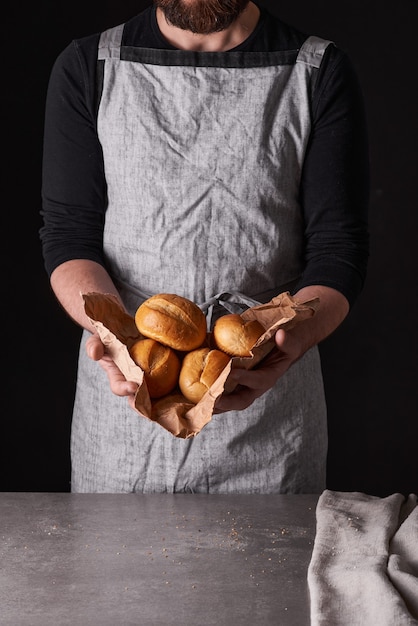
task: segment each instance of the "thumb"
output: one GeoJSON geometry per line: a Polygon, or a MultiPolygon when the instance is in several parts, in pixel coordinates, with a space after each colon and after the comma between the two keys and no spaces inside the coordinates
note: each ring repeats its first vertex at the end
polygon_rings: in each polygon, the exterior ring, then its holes
{"type": "Polygon", "coordinates": [[[277,348],[284,352],[286,351],[286,346],[288,343],[288,335],[285,330],[281,329],[280,329],[276,332],[275,337],[275,341],[277,348]]]}
{"type": "Polygon", "coordinates": [[[88,356],[93,360],[97,361],[103,358],[105,351],[104,345],[97,334],[94,334],[90,337],[89,337],[86,343],[86,351],[88,356]]]}
{"type": "Polygon", "coordinates": [[[276,332],[275,339],[276,346],[280,353],[288,358],[292,363],[298,360],[303,354],[307,350],[304,347],[297,334],[283,329],[280,329],[276,332]]]}

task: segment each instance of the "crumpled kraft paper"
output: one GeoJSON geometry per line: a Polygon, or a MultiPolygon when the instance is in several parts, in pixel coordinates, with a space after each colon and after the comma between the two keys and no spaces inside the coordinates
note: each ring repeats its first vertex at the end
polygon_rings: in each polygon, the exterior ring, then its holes
{"type": "MultiPolygon", "coordinates": [[[[255,367],[274,347],[274,335],[279,328],[289,329],[314,315],[319,303],[319,298],[301,303],[295,300],[288,292],[284,292],[273,298],[270,302],[249,308],[240,316],[246,321],[257,319],[263,326],[265,330],[252,349],[252,356],[248,358],[232,358],[220,375],[198,404],[193,404],[185,398],[178,389],[160,399],[150,400],[142,369],[134,363],[129,353],[130,347],[142,337],[136,327],[134,318],[127,313],[114,295],[91,292],[82,295],[86,314],[99,335],[109,354],[126,378],[137,383],[139,387],[135,397],[135,407],[142,416],[156,422],[175,436],[181,438],[195,437],[211,419],[216,401],[220,394],[231,392],[233,388],[227,381],[231,368],[239,367],[249,369],[255,367]]],[[[213,348],[211,333],[207,333],[207,345],[213,348]]]]}

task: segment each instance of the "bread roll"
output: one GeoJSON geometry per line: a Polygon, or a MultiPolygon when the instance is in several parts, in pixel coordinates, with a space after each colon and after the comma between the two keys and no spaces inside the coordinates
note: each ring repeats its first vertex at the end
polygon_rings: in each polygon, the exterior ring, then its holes
{"type": "Polygon", "coordinates": [[[137,310],[135,316],[135,323],[140,333],[146,337],[153,339],[176,350],[187,352],[202,346],[206,339],[207,333],[205,315],[195,303],[183,297],[173,294],[157,294],[144,301],[137,310]]]}
{"type": "Polygon", "coordinates": [[[227,314],[217,319],[214,325],[213,332],[213,338],[217,348],[232,356],[241,357],[252,357],[251,351],[258,339],[263,334],[265,330],[261,323],[256,320],[248,321],[244,321],[239,314],[227,314]]]}
{"type": "Polygon", "coordinates": [[[172,349],[152,339],[140,339],[132,345],[129,351],[132,359],[144,372],[144,376],[148,391],[151,398],[159,398],[166,395],[174,389],[177,384],[181,366],[179,358],[172,349]]]}
{"type": "Polygon", "coordinates": [[[179,381],[180,390],[187,400],[197,404],[219,376],[230,360],[229,356],[223,352],[215,349],[205,347],[190,352],[184,357],[180,372],[179,381]]]}

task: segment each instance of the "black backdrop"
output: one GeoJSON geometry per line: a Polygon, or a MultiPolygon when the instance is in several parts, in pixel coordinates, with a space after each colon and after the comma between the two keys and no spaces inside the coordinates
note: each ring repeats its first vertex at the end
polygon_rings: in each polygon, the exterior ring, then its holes
{"type": "MultiPolygon", "coordinates": [[[[382,497],[394,492],[418,493],[417,316],[417,123],[415,31],[412,0],[385,3],[375,0],[318,0],[315,4],[306,0],[266,1],[262,3],[285,20],[310,33],[331,39],[348,52],[357,69],[363,87],[369,124],[372,181],[370,211],[371,253],[367,285],[347,320],[321,347],[329,414],[328,488],[346,491],[361,491],[382,497]]],[[[36,3],[17,3],[7,9],[3,29],[3,64],[2,168],[3,272],[2,336],[4,384],[1,396],[0,469],[0,491],[69,491],[69,437],[78,345],[80,333],[54,301],[43,266],[38,238],[44,101],[49,73],[55,57],[70,40],[115,25],[141,10],[149,1],[75,0],[70,3],[41,0],[36,3]]]]}

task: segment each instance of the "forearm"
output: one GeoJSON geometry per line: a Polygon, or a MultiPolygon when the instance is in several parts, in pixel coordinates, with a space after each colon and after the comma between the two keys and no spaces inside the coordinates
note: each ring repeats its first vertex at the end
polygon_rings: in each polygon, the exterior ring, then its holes
{"type": "Polygon", "coordinates": [[[315,298],[319,298],[319,305],[315,315],[311,318],[296,326],[291,332],[300,344],[300,355],[304,354],[308,349],[318,344],[327,337],[334,332],[343,321],[349,312],[349,303],[345,296],[335,289],[319,285],[313,285],[300,289],[293,297],[300,302],[304,302],[315,298]]]}
{"type": "Polygon", "coordinates": [[[118,292],[113,282],[104,267],[97,263],[89,260],[78,259],[65,262],[58,266],[51,274],[51,286],[59,302],[70,317],[78,324],[89,331],[93,331],[91,323],[84,310],[84,304],[81,294],[90,292],[107,293],[113,294],[119,298],[118,292]]]}

